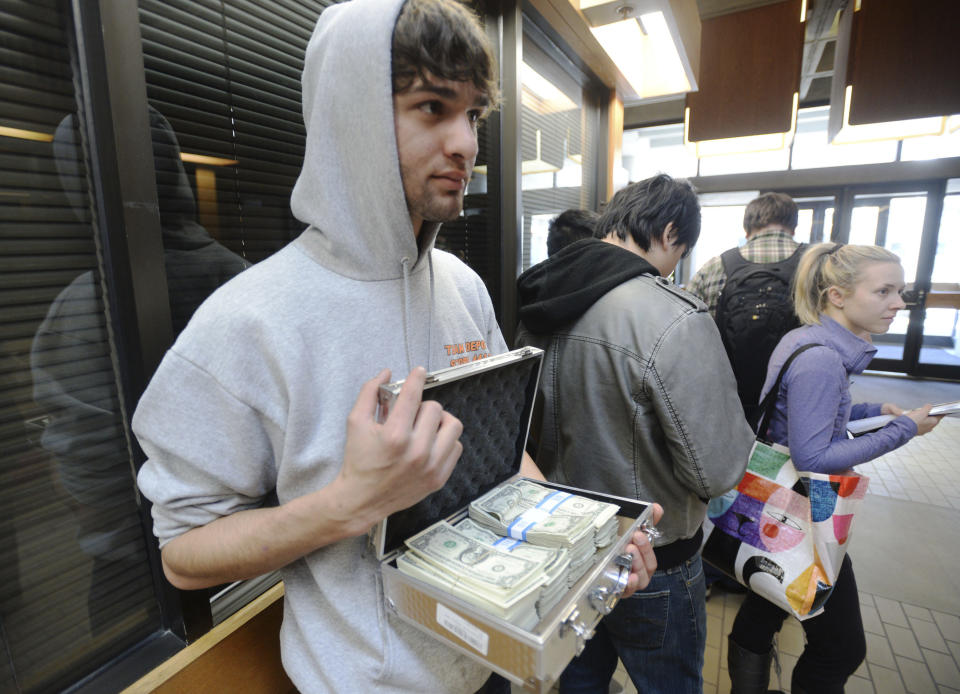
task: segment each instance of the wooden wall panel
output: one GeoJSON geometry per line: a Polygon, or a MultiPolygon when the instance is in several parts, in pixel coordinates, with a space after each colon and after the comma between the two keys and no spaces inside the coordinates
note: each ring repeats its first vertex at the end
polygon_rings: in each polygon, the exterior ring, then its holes
{"type": "Polygon", "coordinates": [[[960,25],[960,3],[956,0],[926,0],[922,3],[862,0],[861,9],[853,14],[852,29],[845,84],[853,84],[849,123],[853,125],[960,113],[960,41],[956,35],[960,25]]]}
{"type": "Polygon", "coordinates": [[[624,114],[624,104],[615,91],[611,90],[608,105],[607,140],[608,149],[607,156],[607,165],[604,200],[609,201],[615,193],[615,170],[622,165],[622,149],[624,114]]]}
{"type": "Polygon", "coordinates": [[[800,22],[801,0],[786,1],[711,18],[702,22],[701,38],[699,91],[688,93],[685,105],[690,108],[689,138],[694,141],[717,139],[788,131],[791,125],[793,95],[799,88],[805,26],[800,22]]]}

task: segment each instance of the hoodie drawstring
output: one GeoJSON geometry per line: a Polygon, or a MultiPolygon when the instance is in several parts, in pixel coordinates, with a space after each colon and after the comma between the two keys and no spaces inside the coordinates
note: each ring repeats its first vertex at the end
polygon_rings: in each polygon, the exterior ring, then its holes
{"type": "Polygon", "coordinates": [[[403,310],[403,320],[404,342],[407,361],[407,372],[409,373],[413,367],[412,352],[411,352],[408,323],[411,312],[410,308],[409,275],[409,266],[410,262],[408,257],[401,258],[402,276],[403,310]]]}
{"type": "MultiPolygon", "coordinates": [[[[410,271],[410,261],[408,257],[402,257],[401,262],[402,271],[403,317],[404,343],[407,360],[407,373],[414,367],[410,342],[410,331],[409,322],[411,314],[409,285],[410,271]]],[[[432,369],[432,328],[434,308],[435,282],[435,275],[432,260],[432,254],[428,253],[427,258],[429,273],[429,300],[426,351],[427,349],[427,363],[425,368],[429,373],[432,369]]]]}
{"type": "Polygon", "coordinates": [[[432,253],[428,253],[427,257],[428,261],[429,275],[430,285],[428,317],[427,350],[427,372],[432,370],[431,358],[432,354],[432,328],[434,305],[434,285],[435,281],[434,270],[432,262],[432,253]]]}

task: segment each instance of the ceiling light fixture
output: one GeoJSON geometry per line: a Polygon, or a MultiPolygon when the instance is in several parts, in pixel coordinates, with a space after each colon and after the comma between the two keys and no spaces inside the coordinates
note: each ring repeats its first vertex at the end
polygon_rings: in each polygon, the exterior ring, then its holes
{"type": "Polygon", "coordinates": [[[699,12],[695,0],[616,0],[610,3],[599,0],[581,0],[579,8],[587,20],[591,32],[616,66],[634,92],[637,99],[649,99],[681,94],[696,89],[699,72],[700,38],[699,12]]]}

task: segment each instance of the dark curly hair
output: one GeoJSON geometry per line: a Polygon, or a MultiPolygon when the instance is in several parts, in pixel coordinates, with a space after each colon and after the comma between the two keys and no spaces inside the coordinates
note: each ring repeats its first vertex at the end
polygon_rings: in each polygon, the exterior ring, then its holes
{"type": "Polygon", "coordinates": [[[498,104],[497,69],[490,44],[480,20],[472,11],[456,0],[408,0],[402,8],[394,29],[392,49],[392,81],[394,94],[407,90],[418,77],[425,81],[430,77],[471,83],[487,97],[491,109],[498,104]]]}

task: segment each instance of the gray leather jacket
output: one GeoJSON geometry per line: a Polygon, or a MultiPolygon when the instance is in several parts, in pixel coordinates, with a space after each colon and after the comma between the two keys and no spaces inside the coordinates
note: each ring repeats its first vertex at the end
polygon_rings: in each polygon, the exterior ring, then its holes
{"type": "Polygon", "coordinates": [[[660,277],[642,273],[604,293],[579,318],[551,332],[534,334],[522,322],[517,342],[546,350],[540,384],[542,415],[533,427],[538,446],[536,461],[547,478],[564,484],[662,504],[665,513],[658,527],[664,533],[657,546],[693,537],[704,520],[707,500],[736,486],[744,473],[754,436],[745,420],[733,375],[716,327],[703,302],[660,277]]]}

